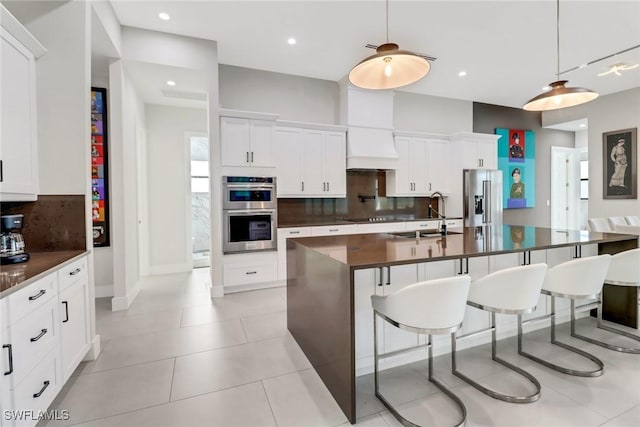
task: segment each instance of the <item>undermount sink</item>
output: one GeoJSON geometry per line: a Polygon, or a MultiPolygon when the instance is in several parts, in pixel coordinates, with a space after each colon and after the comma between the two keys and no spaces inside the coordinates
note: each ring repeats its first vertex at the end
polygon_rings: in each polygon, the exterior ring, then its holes
{"type": "MultiPolygon", "coordinates": [[[[420,231],[418,236],[422,238],[437,237],[442,237],[441,233],[436,231],[420,231]]],[[[407,232],[389,233],[395,236],[407,238],[414,238],[418,237],[415,230],[412,232],[407,232]]],[[[461,232],[447,231],[447,235],[453,235],[462,234],[461,232]]]]}

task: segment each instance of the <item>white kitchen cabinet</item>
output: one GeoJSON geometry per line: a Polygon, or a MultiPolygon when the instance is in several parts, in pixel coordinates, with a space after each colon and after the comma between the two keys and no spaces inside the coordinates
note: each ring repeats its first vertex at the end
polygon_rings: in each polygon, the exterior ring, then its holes
{"type": "Polygon", "coordinates": [[[439,191],[444,194],[450,193],[451,189],[450,185],[452,172],[450,166],[450,149],[448,137],[444,135],[397,131],[395,135],[395,144],[399,159],[397,169],[387,171],[386,175],[387,181],[387,196],[428,196],[435,191],[439,191]]]}
{"type": "Polygon", "coordinates": [[[221,134],[221,166],[265,167],[274,167],[272,156],[273,144],[273,134],[276,121],[251,119],[240,117],[226,117],[224,116],[220,118],[221,134]]]}
{"type": "Polygon", "coordinates": [[[357,234],[358,232],[357,224],[350,224],[348,225],[339,225],[317,226],[311,227],[311,236],[323,236],[338,235],[353,234],[357,234]]]}
{"type": "Polygon", "coordinates": [[[397,169],[387,171],[387,196],[426,196],[428,191],[427,180],[427,144],[426,140],[419,138],[413,138],[401,136],[395,136],[395,145],[398,156],[398,165],[397,169]]]}
{"type": "Polygon", "coordinates": [[[88,287],[88,279],[86,275],[81,276],[70,285],[60,292],[59,297],[59,302],[61,347],[62,381],[64,382],[68,379],[87,353],[90,347],[89,326],[88,287]]]}
{"type": "Polygon", "coordinates": [[[344,131],[334,131],[322,129],[278,126],[275,132],[274,152],[278,182],[278,197],[346,197],[346,140],[344,131]]]}
{"type": "Polygon", "coordinates": [[[0,201],[32,201],[37,199],[39,185],[38,178],[38,171],[36,101],[36,81],[35,68],[36,58],[44,54],[45,48],[0,4],[0,50],[2,57],[0,64],[0,132],[0,201]]]}
{"type": "Polygon", "coordinates": [[[497,143],[498,135],[471,133],[459,133],[451,136],[453,159],[452,163],[456,163],[456,169],[497,169],[497,143]]]}
{"type": "MultiPolygon", "coordinates": [[[[389,295],[411,284],[418,281],[417,264],[406,265],[358,270],[354,274],[354,304],[356,328],[356,371],[362,373],[370,371],[373,364],[374,344],[373,327],[373,311],[371,303],[371,295],[389,295]]],[[[380,352],[387,352],[417,346],[419,341],[418,334],[401,330],[378,318],[378,343],[380,352]]],[[[407,360],[418,360],[424,357],[424,351],[418,350],[407,355],[386,360],[382,363],[392,366],[396,364],[406,363],[407,360]]]]}
{"type": "Polygon", "coordinates": [[[278,246],[278,280],[286,280],[287,276],[287,262],[286,255],[287,239],[301,237],[306,237],[311,235],[311,227],[290,227],[288,228],[279,228],[277,232],[278,240],[277,244],[278,246]]]}
{"type": "Polygon", "coordinates": [[[278,259],[276,251],[263,251],[241,254],[223,255],[223,280],[225,293],[241,291],[263,287],[275,286],[278,278],[278,259]]]}
{"type": "Polygon", "coordinates": [[[372,222],[368,223],[362,223],[356,224],[358,234],[375,233],[389,233],[400,232],[405,231],[406,223],[404,222],[393,222],[379,223],[372,222]]]}

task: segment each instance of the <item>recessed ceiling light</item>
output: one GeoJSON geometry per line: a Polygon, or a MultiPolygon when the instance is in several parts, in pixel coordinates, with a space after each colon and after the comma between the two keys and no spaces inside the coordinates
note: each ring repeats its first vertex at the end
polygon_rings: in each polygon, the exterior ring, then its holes
{"type": "Polygon", "coordinates": [[[290,45],[295,45],[297,41],[296,40],[296,39],[291,37],[291,39],[290,37],[287,41],[287,43],[290,45]]]}
{"type": "Polygon", "coordinates": [[[467,75],[466,71],[460,71],[458,74],[459,77],[463,77],[467,75]]]}
{"type": "Polygon", "coordinates": [[[158,14],[158,17],[163,20],[168,21],[166,20],[170,20],[170,16],[169,14],[165,12],[162,12],[158,14]]]}
{"type": "Polygon", "coordinates": [[[165,83],[170,86],[175,86],[176,84],[176,82],[172,80],[169,80],[165,83]]]}

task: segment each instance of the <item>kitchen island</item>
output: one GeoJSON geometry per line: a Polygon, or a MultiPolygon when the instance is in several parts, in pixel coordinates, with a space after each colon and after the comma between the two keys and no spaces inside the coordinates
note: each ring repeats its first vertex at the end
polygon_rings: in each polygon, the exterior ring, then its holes
{"type": "MultiPolygon", "coordinates": [[[[548,251],[566,250],[569,258],[582,256],[583,248],[596,249],[598,253],[612,253],[638,247],[638,236],[631,235],[504,225],[496,228],[464,228],[445,236],[416,237],[415,233],[385,233],[289,239],[287,245],[287,327],[351,423],[356,422],[356,375],[357,349],[372,345],[356,330],[368,322],[359,321],[358,307],[367,303],[357,296],[356,288],[363,272],[380,271],[371,284],[372,294],[379,289],[391,289],[396,281],[411,281],[397,276],[394,271],[404,266],[413,273],[413,266],[422,266],[426,274],[411,276],[421,280],[433,278],[430,272],[443,269],[449,275],[469,273],[470,262],[507,255],[519,257],[520,263],[544,262],[539,260],[539,255],[548,251]]],[[[605,312],[622,318],[637,317],[637,304],[621,313],[619,307],[609,307],[605,305],[605,312]]],[[[637,301],[637,289],[632,288],[633,295],[617,295],[611,298],[628,308],[627,297],[633,297],[633,302],[637,301]]]]}

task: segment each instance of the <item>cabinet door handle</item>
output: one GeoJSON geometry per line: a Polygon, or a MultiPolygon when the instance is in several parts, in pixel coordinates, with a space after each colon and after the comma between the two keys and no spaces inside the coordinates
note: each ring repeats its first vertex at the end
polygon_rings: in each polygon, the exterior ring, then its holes
{"type": "Polygon", "coordinates": [[[252,275],[257,274],[257,271],[249,271],[244,274],[248,275],[252,275]]]}
{"type": "Polygon", "coordinates": [[[330,184],[331,183],[327,182],[327,191],[330,191],[330,184]]]}
{"type": "Polygon", "coordinates": [[[30,296],[28,298],[29,301],[33,301],[37,299],[46,294],[46,290],[40,290],[36,295],[30,296]]]}
{"type": "Polygon", "coordinates": [[[3,162],[4,161],[0,160],[0,182],[3,182],[3,162]]]}
{"type": "Polygon", "coordinates": [[[301,191],[304,191],[304,182],[301,182],[301,191]]]}
{"type": "Polygon", "coordinates": [[[5,372],[4,373],[5,376],[10,374],[13,373],[13,358],[12,345],[10,344],[5,344],[1,346],[3,347],[1,348],[6,348],[8,352],[8,356],[9,370],[5,372]]]}
{"type": "Polygon", "coordinates": [[[251,163],[255,162],[254,161],[254,153],[252,150],[251,155],[251,163]]]}
{"type": "Polygon", "coordinates": [[[50,384],[50,380],[49,382],[48,380],[43,382],[44,385],[38,393],[33,394],[33,398],[37,398],[41,396],[50,384]]]}
{"type": "Polygon", "coordinates": [[[376,285],[381,287],[383,284],[383,267],[378,267],[379,271],[379,283],[376,285]]]}
{"type": "Polygon", "coordinates": [[[329,232],[337,232],[340,230],[338,229],[329,229],[329,232]]]}
{"type": "Polygon", "coordinates": [[[42,329],[40,334],[35,337],[31,338],[30,339],[31,342],[35,342],[37,341],[47,333],[49,331],[45,328],[43,329],[42,329]]]}
{"type": "Polygon", "coordinates": [[[246,163],[249,163],[249,152],[246,152],[246,163]]]}
{"type": "Polygon", "coordinates": [[[76,268],[74,271],[70,272],[69,273],[70,276],[73,276],[81,272],[81,269],[80,268],[76,268]]]}
{"type": "Polygon", "coordinates": [[[429,183],[429,191],[433,190],[432,189],[432,183],[429,183]]]}
{"type": "Polygon", "coordinates": [[[65,308],[65,320],[62,321],[62,323],[67,323],[69,320],[68,302],[69,301],[63,301],[60,303],[64,304],[65,308]]]}
{"type": "Polygon", "coordinates": [[[388,266],[387,269],[387,280],[386,285],[390,285],[391,284],[390,273],[390,266],[388,266]]]}
{"type": "Polygon", "coordinates": [[[300,234],[300,231],[290,231],[289,234],[300,234]]]}

